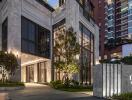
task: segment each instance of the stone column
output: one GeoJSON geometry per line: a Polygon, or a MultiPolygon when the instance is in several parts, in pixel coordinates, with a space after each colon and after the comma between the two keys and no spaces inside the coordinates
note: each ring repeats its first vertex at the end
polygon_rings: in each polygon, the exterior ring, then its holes
{"type": "Polygon", "coordinates": [[[21,49],[21,4],[22,0],[8,0],[8,52],[11,52],[15,54],[18,60],[20,66],[19,67],[19,68],[16,72],[15,78],[14,76],[13,79],[15,81],[21,81],[21,61],[20,57],[21,49]]]}
{"type": "Polygon", "coordinates": [[[49,60],[46,62],[47,74],[47,82],[50,82],[51,80],[51,60],[49,60]]]}
{"type": "Polygon", "coordinates": [[[37,64],[38,63],[34,64],[34,82],[37,83],[38,81],[38,73],[37,64]]]}
{"type": "Polygon", "coordinates": [[[1,18],[2,20],[1,16],[1,12],[0,14],[0,51],[2,48],[2,23],[1,18]]]}

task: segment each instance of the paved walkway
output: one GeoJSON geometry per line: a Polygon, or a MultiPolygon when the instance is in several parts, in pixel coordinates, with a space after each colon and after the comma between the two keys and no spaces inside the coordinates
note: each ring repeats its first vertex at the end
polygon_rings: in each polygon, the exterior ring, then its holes
{"type": "Polygon", "coordinates": [[[37,85],[39,86],[33,86],[29,85],[29,86],[22,90],[13,91],[5,92],[8,93],[10,99],[11,97],[11,100],[104,100],[102,99],[96,98],[84,93],[79,93],[67,92],[55,90],[47,86],[37,85]]]}

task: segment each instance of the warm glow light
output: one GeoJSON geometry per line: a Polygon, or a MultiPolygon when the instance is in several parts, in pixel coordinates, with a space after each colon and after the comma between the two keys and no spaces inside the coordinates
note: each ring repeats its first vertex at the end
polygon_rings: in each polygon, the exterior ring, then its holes
{"type": "Polygon", "coordinates": [[[96,60],[96,64],[100,64],[99,60],[96,60]]]}
{"type": "Polygon", "coordinates": [[[38,59],[36,60],[29,61],[27,62],[20,65],[22,66],[28,65],[32,64],[43,61],[45,59],[38,59]]]}
{"type": "Polygon", "coordinates": [[[76,55],[76,59],[79,60],[79,55],[76,55]]]}

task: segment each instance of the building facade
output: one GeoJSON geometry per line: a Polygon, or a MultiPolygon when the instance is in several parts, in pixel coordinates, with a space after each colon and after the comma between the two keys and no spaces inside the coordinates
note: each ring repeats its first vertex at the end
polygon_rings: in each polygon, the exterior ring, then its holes
{"type": "Polygon", "coordinates": [[[114,57],[120,57],[118,58],[131,55],[132,48],[132,44],[130,42],[128,45],[128,41],[131,40],[132,40],[132,30],[131,32],[132,26],[131,22],[132,20],[131,10],[132,8],[132,1],[130,0],[108,0],[108,4],[106,5],[108,9],[106,12],[108,13],[107,15],[108,21],[107,20],[106,24],[108,23],[108,26],[106,34],[107,34],[107,40],[112,41],[112,40],[116,40],[117,41],[116,43],[121,45],[116,45],[118,46],[114,47],[110,50],[109,51],[106,47],[106,51],[105,55],[107,55],[107,58],[114,57]],[[124,42],[120,44],[120,40],[125,40],[125,44],[124,42]],[[111,14],[111,18],[110,16],[111,14]]]}
{"type": "Polygon", "coordinates": [[[81,0],[68,0],[60,1],[60,7],[55,10],[50,6],[42,0],[1,0],[0,5],[0,48],[1,50],[11,52],[15,54],[17,58],[20,65],[19,69],[16,72],[17,76],[12,79],[17,80],[24,82],[31,82],[40,83],[49,82],[52,80],[56,80],[57,78],[57,73],[55,72],[55,68],[53,64],[54,60],[54,53],[53,51],[54,41],[57,31],[58,28],[65,28],[66,29],[70,27],[73,27],[74,31],[77,32],[77,37],[81,47],[80,62],[80,73],[74,77],[76,78],[76,79],[83,82],[87,82],[92,83],[92,66],[97,62],[98,64],[98,54],[99,56],[98,49],[98,28],[90,16],[93,16],[92,12],[93,8],[93,7],[89,0],[83,0],[86,2],[82,4],[81,0]],[[87,5],[86,4],[84,9],[82,5],[86,3],[89,4],[91,8],[90,9],[92,10],[88,10],[87,5]],[[83,70],[88,69],[87,72],[83,70]],[[86,64],[85,68],[84,69],[84,64],[86,64]]]}
{"type": "Polygon", "coordinates": [[[104,0],[91,0],[91,1],[95,7],[94,10],[94,19],[99,28],[99,53],[100,57],[98,58],[103,59],[104,59],[105,49],[104,43],[105,43],[106,34],[105,33],[107,32],[104,32],[108,30],[106,30],[107,24],[104,23],[107,21],[106,14],[107,16],[106,9],[105,10],[107,2],[104,0]]]}

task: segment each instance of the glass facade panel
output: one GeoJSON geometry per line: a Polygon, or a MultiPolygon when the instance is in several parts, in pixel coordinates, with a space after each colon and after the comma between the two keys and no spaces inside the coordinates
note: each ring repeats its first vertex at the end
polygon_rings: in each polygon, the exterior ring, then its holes
{"type": "Polygon", "coordinates": [[[22,52],[26,53],[30,53],[34,55],[42,56],[48,58],[50,58],[50,31],[33,22],[29,20],[24,17],[22,17],[22,52]]]}
{"type": "Polygon", "coordinates": [[[81,34],[79,38],[81,38],[78,40],[82,41],[80,43],[81,47],[80,58],[80,69],[81,67],[80,72],[81,73],[80,76],[82,82],[87,84],[91,84],[91,67],[94,63],[94,58],[93,60],[94,52],[94,36],[81,22],[80,25],[79,24],[81,34]]]}
{"type": "Polygon", "coordinates": [[[3,51],[7,51],[7,47],[8,39],[8,19],[6,18],[4,22],[2,24],[2,49],[3,51]]]}

